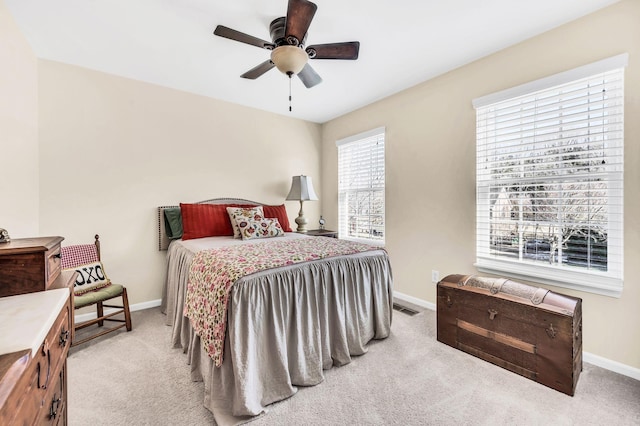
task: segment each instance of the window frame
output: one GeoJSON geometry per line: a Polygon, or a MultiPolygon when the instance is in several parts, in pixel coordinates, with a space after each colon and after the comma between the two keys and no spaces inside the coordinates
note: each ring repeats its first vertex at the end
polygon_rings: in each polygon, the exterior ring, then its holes
{"type": "MultiPolygon", "coordinates": [[[[338,234],[339,238],[353,241],[361,242],[373,245],[384,246],[386,241],[386,145],[386,128],[383,126],[338,140],[336,142],[338,161],[337,160],[338,170],[338,234]],[[347,225],[342,221],[344,220],[342,212],[344,191],[341,187],[341,148],[345,148],[349,146],[355,146],[358,144],[367,143],[373,138],[378,138],[382,135],[382,140],[383,146],[382,150],[383,186],[381,192],[382,197],[383,209],[381,216],[383,233],[382,239],[360,238],[349,236],[347,230],[347,225]]],[[[371,192],[380,192],[380,188],[376,189],[371,189],[371,192]]]]}
{"type": "MultiPolygon", "coordinates": [[[[620,188],[614,185],[606,188],[610,202],[613,195],[620,198],[620,204],[609,202],[607,233],[616,242],[608,245],[607,252],[608,272],[590,269],[553,264],[549,265],[517,259],[507,259],[506,256],[491,255],[491,228],[481,225],[490,223],[491,201],[491,183],[481,178],[481,170],[478,164],[481,160],[481,150],[480,122],[477,117],[476,147],[477,151],[476,203],[476,265],[477,271],[511,276],[520,279],[536,281],[551,285],[615,297],[621,297],[624,279],[623,206],[624,153],[620,167],[610,174],[617,176],[614,183],[619,182],[620,188]],[[617,265],[611,268],[610,264],[617,265]],[[619,224],[619,228],[614,225],[619,224]]],[[[537,92],[550,89],[617,69],[624,69],[628,63],[628,54],[625,53],[548,77],[472,100],[479,116],[481,110],[492,105],[512,100],[524,96],[532,96],[537,92]]],[[[620,150],[624,152],[624,106],[622,103],[621,135],[620,150]]],[[[622,97],[624,100],[624,70],[622,70],[622,97]]]]}

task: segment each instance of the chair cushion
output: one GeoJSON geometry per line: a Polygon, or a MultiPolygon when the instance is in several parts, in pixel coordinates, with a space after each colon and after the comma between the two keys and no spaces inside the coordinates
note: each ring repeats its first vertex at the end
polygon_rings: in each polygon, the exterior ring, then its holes
{"type": "Polygon", "coordinates": [[[123,286],[118,284],[112,284],[108,286],[101,288],[97,290],[88,292],[81,295],[74,295],[74,308],[77,309],[86,306],[90,305],[117,297],[121,295],[123,291],[123,286]]]}

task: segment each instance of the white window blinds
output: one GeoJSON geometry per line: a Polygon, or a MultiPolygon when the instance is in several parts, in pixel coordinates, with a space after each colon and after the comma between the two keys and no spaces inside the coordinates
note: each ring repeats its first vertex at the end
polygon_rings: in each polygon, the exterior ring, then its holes
{"type": "Polygon", "coordinates": [[[482,271],[502,273],[562,286],[616,296],[621,293],[623,276],[623,156],[624,68],[617,68],[481,106],[477,110],[477,268],[482,271]]]}
{"type": "Polygon", "coordinates": [[[384,243],[385,229],[385,128],[379,128],[337,142],[338,150],[338,184],[339,206],[339,237],[348,239],[365,240],[372,242],[384,243]]]}

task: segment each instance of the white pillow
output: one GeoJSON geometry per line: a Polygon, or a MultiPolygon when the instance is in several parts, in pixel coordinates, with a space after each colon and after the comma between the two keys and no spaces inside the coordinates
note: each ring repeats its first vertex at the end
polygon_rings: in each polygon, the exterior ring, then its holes
{"type": "Polygon", "coordinates": [[[227,211],[229,216],[234,233],[234,238],[241,238],[240,231],[237,224],[237,220],[241,218],[244,219],[259,220],[264,218],[263,206],[257,206],[252,208],[232,207],[227,207],[227,211]]]}
{"type": "Polygon", "coordinates": [[[243,240],[258,238],[267,238],[280,236],[284,236],[284,232],[277,218],[264,218],[257,220],[238,218],[237,222],[240,233],[243,240]]]}

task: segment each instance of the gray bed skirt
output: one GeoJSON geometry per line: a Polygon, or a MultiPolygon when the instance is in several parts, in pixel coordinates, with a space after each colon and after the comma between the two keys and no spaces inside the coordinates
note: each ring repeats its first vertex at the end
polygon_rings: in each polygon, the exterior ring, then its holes
{"type": "Polygon", "coordinates": [[[205,385],[204,405],[211,411],[218,425],[237,424],[250,420],[265,412],[267,405],[294,395],[298,386],[312,386],[324,381],[323,370],[349,363],[352,356],[365,354],[370,339],[385,339],[390,333],[392,313],[392,272],[387,253],[379,250],[326,259],[269,270],[247,276],[237,281],[232,288],[228,308],[228,318],[224,349],[224,363],[217,369],[206,351],[202,350],[199,337],[193,332],[183,310],[188,272],[193,253],[179,244],[171,244],[168,251],[167,279],[163,291],[162,309],[166,316],[166,324],[172,326],[172,344],[174,348],[182,348],[187,355],[193,381],[203,380],[205,385]]]}

